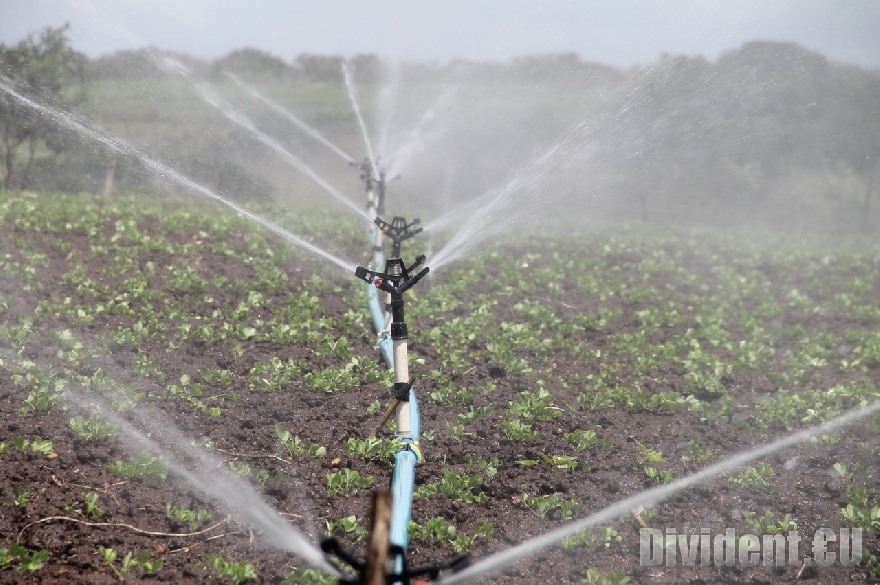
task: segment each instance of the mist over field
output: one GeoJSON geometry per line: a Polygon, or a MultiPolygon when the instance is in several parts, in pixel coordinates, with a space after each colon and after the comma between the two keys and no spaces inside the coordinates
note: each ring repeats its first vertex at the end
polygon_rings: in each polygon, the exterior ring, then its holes
{"type": "MultiPolygon", "coordinates": [[[[394,185],[399,201],[424,215],[438,214],[527,178],[526,184],[510,187],[509,202],[532,206],[532,217],[557,218],[575,211],[585,219],[724,226],[739,225],[841,231],[872,231],[877,228],[880,131],[880,72],[836,62],[793,43],[754,41],[712,59],[672,55],[626,70],[582,60],[575,54],[537,55],[499,63],[456,60],[444,65],[386,61],[364,54],[349,61],[365,123],[382,169],[406,178],[394,185]]],[[[187,79],[160,69],[154,51],[140,50],[83,60],[81,84],[63,89],[79,93],[75,110],[113,134],[134,142],[172,166],[235,200],[324,201],[320,188],[204,100],[187,79]]],[[[315,129],[357,161],[367,156],[342,77],[339,57],[302,54],[291,63],[255,49],[240,49],[212,62],[174,54],[193,74],[338,189],[356,190],[357,178],[341,159],[284,117],[284,109],[315,129]]],[[[49,152],[39,147],[27,177],[19,186],[48,191],[101,191],[106,179],[108,155],[81,137],[72,136],[68,147],[49,152]]],[[[116,165],[114,188],[120,191],[146,186],[136,160],[111,157],[116,165]]],[[[23,150],[12,157],[24,165],[23,150]]]]}
{"type": "MultiPolygon", "coordinates": [[[[557,13],[510,1],[510,15],[485,20],[494,0],[452,14],[429,6],[324,4],[293,24],[282,19],[305,4],[268,2],[229,21],[231,1],[203,2],[78,0],[56,6],[87,26],[50,26],[11,41],[9,20],[0,27],[0,580],[307,583],[365,582],[368,565],[381,582],[406,582],[403,559],[437,582],[590,584],[880,580],[880,441],[880,70],[875,67],[874,15],[856,0],[842,0],[833,12],[815,1],[772,4],[672,2],[669,14],[648,3],[623,19],[618,8],[597,8],[602,26],[578,29],[581,4],[560,2],[557,13]],[[391,543],[399,560],[342,567],[326,537],[360,560],[391,543]],[[784,562],[750,563],[757,535],[787,544],[784,562]],[[369,519],[373,493],[393,485],[388,534],[369,519]],[[733,530],[738,559],[709,561],[705,541],[733,530]],[[665,541],[665,560],[645,563],[643,529],[665,541]],[[442,25],[462,35],[438,54],[424,52],[442,25]],[[377,21],[399,32],[379,39],[396,49],[376,54],[377,21]],[[178,41],[152,48],[139,34],[178,41]],[[840,535],[840,546],[824,547],[826,529],[840,535]],[[557,50],[589,30],[589,43],[557,50]],[[409,11],[436,14],[436,29],[409,11]]],[[[49,22],[52,3],[9,0],[8,14],[49,22]]]]}

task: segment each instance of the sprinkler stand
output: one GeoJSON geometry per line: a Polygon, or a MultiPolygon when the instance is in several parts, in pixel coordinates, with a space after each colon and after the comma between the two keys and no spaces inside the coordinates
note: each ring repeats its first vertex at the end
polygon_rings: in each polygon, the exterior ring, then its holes
{"type": "MultiPolygon", "coordinates": [[[[391,296],[389,306],[391,314],[390,333],[393,346],[394,364],[394,383],[392,387],[392,396],[398,402],[395,410],[397,426],[397,435],[403,447],[396,454],[392,490],[393,504],[390,531],[390,543],[405,552],[408,544],[407,527],[410,517],[415,478],[415,467],[423,458],[419,445],[420,429],[420,416],[418,404],[409,376],[407,343],[408,333],[405,319],[403,294],[429,272],[427,266],[413,277],[409,273],[425,262],[425,256],[418,256],[415,263],[407,268],[400,257],[387,258],[384,274],[358,266],[355,272],[356,276],[391,296]]],[[[404,560],[398,558],[395,570],[399,573],[404,571],[404,560]]],[[[395,233],[396,242],[396,251],[399,251],[399,242],[403,239],[399,233],[395,233]]]]}

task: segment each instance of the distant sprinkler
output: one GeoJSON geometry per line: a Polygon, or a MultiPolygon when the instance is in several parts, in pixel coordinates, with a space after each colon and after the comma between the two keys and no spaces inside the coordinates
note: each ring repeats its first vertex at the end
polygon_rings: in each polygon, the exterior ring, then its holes
{"type": "Polygon", "coordinates": [[[349,162],[349,165],[361,171],[360,178],[365,184],[367,192],[372,192],[374,189],[374,185],[376,181],[374,174],[374,169],[371,160],[366,157],[362,163],[349,162]]]}
{"type": "Polygon", "coordinates": [[[384,235],[391,239],[392,243],[391,258],[401,258],[401,242],[423,232],[423,227],[414,228],[421,224],[420,219],[414,219],[411,223],[407,223],[405,218],[397,216],[392,219],[390,224],[378,217],[375,219],[375,223],[384,235]]]}
{"type": "Polygon", "coordinates": [[[385,171],[381,171],[379,175],[379,179],[377,183],[377,214],[381,215],[385,213],[385,193],[387,184],[395,180],[402,178],[400,174],[398,174],[386,181],[386,175],[385,171]]]}

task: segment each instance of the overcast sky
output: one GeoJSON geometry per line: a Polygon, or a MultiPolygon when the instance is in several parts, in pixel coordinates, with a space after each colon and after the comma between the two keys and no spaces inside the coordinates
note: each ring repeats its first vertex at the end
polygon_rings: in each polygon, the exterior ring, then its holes
{"type": "Polygon", "coordinates": [[[120,50],[152,46],[205,58],[218,58],[238,48],[255,47],[289,60],[304,52],[350,56],[365,52],[414,61],[444,62],[457,57],[486,60],[506,60],[518,55],[576,51],[584,59],[625,67],[654,60],[663,52],[713,57],[753,40],[792,41],[823,53],[833,59],[880,70],[880,0],[553,0],[173,0],[0,0],[0,42],[10,44],[47,25],[57,26],[70,22],[73,47],[94,57],[120,50]]]}

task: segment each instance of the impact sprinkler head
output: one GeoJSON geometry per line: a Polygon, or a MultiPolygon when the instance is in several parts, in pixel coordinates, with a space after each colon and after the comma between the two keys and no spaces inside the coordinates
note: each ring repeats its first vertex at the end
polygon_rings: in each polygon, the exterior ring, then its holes
{"type": "Polygon", "coordinates": [[[409,267],[405,266],[402,259],[398,257],[389,258],[386,263],[385,273],[374,271],[361,267],[356,267],[355,274],[358,278],[389,294],[391,298],[389,306],[392,318],[390,334],[392,340],[405,340],[408,335],[407,326],[405,322],[403,293],[413,286],[429,272],[430,268],[426,267],[412,277],[411,272],[426,261],[424,254],[416,257],[415,263],[409,267]]]}
{"type": "Polygon", "coordinates": [[[382,216],[385,212],[385,201],[386,185],[390,182],[402,178],[399,173],[390,179],[386,179],[386,175],[385,171],[380,171],[377,184],[378,188],[377,207],[377,214],[382,216]]]}
{"type": "Polygon", "coordinates": [[[392,242],[392,258],[400,258],[400,248],[401,242],[414,236],[423,231],[421,227],[413,229],[416,226],[421,224],[420,219],[415,219],[408,225],[404,217],[395,216],[390,224],[379,217],[375,218],[375,223],[380,229],[392,242]]]}
{"type": "Polygon", "coordinates": [[[368,191],[372,191],[376,180],[374,177],[374,170],[371,162],[369,158],[366,158],[362,163],[350,162],[348,164],[361,172],[361,173],[359,178],[365,182],[367,192],[368,191]]]}

